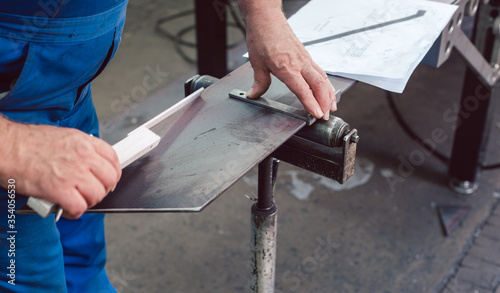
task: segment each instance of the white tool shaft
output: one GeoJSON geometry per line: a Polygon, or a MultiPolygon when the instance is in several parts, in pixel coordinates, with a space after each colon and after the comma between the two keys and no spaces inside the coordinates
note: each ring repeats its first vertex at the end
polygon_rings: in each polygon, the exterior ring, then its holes
{"type": "Polygon", "coordinates": [[[161,138],[156,134],[147,128],[143,127],[139,127],[132,132],[124,139],[112,146],[117,153],[120,164],[122,169],[126,167],[148,152],[159,144],[161,138]]]}
{"type": "Polygon", "coordinates": [[[128,134],[131,135],[135,132],[140,130],[143,127],[149,129],[150,129],[181,109],[185,106],[189,104],[199,97],[204,88],[201,88],[191,94],[175,104],[163,112],[159,114],[142,125],[138,128],[132,131],[132,132],[128,134]]]}

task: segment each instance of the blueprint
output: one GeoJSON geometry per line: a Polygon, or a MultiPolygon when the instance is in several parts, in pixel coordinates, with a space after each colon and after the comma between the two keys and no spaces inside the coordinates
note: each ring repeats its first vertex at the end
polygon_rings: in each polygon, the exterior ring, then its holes
{"type": "Polygon", "coordinates": [[[341,76],[354,79],[374,85],[393,92],[402,92],[413,71],[423,58],[450,20],[457,8],[457,6],[424,0],[312,0],[287,20],[299,39],[304,45],[316,63],[329,74],[341,76]]]}

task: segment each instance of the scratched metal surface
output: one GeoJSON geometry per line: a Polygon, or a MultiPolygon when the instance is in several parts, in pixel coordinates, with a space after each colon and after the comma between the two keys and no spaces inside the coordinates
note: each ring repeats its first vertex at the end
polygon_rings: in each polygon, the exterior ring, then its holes
{"type": "MultiPolygon", "coordinates": [[[[251,67],[247,63],[205,90],[197,100],[151,129],[162,137],[160,144],[148,154],[124,169],[122,177],[114,192],[110,194],[99,204],[88,212],[193,212],[200,211],[221,194],[253,167],[283,143],[298,130],[305,125],[304,121],[236,100],[228,98],[228,93],[234,89],[249,89],[253,80],[251,67]]],[[[293,94],[279,80],[273,79],[272,87],[264,96],[297,107],[303,107],[293,94]]],[[[346,90],[355,83],[351,80],[331,77],[330,79],[337,90],[346,90]]]]}

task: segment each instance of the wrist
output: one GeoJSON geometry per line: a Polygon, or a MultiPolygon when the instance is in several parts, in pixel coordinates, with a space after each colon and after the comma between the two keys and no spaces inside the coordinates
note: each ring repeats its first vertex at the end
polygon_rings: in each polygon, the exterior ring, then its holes
{"type": "Polygon", "coordinates": [[[248,28],[256,24],[262,23],[263,21],[268,22],[283,21],[281,20],[286,19],[282,10],[282,4],[281,0],[238,0],[238,4],[241,11],[242,16],[248,28]]]}
{"type": "Polygon", "coordinates": [[[17,161],[17,155],[16,150],[19,146],[18,147],[19,132],[22,131],[21,127],[28,127],[22,124],[13,122],[4,117],[0,115],[0,131],[2,134],[2,138],[0,141],[0,157],[2,157],[2,161],[0,164],[0,181],[1,179],[0,185],[6,184],[6,180],[10,178],[15,175],[16,167],[21,163],[17,161]]]}

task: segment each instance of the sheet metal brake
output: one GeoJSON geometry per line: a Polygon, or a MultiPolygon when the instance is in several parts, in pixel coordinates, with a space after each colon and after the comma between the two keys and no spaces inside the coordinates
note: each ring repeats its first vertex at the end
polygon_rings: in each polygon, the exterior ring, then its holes
{"type": "Polygon", "coordinates": [[[354,174],[354,168],[356,149],[356,144],[359,140],[356,129],[350,130],[350,126],[340,118],[336,117],[332,115],[328,121],[318,120],[308,113],[303,109],[299,109],[276,101],[264,98],[252,99],[246,98],[246,92],[237,89],[229,92],[229,97],[235,99],[292,117],[305,121],[307,126],[300,130],[272,154],[271,156],[302,168],[343,183],[354,174]],[[336,146],[342,149],[340,151],[335,149],[336,146]]]}
{"type": "MultiPolygon", "coordinates": [[[[198,212],[202,210],[257,164],[259,165],[259,181],[258,200],[252,207],[252,256],[254,268],[252,272],[252,292],[274,292],[274,284],[277,208],[274,202],[273,191],[278,169],[278,161],[282,160],[343,183],[353,174],[357,142],[359,138],[356,131],[340,118],[331,116],[329,121],[317,121],[307,114],[298,100],[283,83],[273,77],[272,85],[263,98],[248,103],[246,98],[242,100],[231,99],[228,95],[235,89],[250,88],[253,78],[253,72],[248,62],[221,80],[206,76],[195,76],[185,83],[186,96],[197,93],[195,97],[177,105],[175,111],[166,111],[145,123],[141,127],[161,138],[158,144],[142,157],[134,157],[135,161],[123,169],[122,177],[115,190],[100,203],[87,211],[100,213],[147,212],[198,212]]],[[[338,102],[342,93],[356,82],[338,77],[328,77],[337,91],[338,102]]],[[[134,129],[129,136],[137,134],[134,129]]]]}

